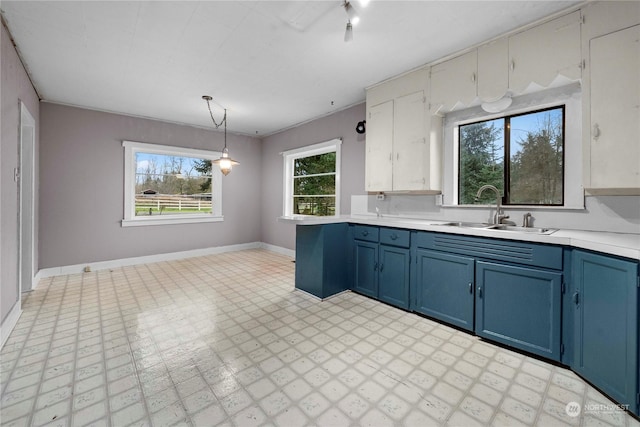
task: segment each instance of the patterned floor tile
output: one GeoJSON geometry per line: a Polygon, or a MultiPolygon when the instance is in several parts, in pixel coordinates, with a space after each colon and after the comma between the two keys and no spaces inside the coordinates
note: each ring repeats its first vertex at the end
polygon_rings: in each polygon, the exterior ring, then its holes
{"type": "Polygon", "coordinates": [[[3,426],[210,426],[443,426],[447,425],[540,426],[566,426],[579,425],[640,427],[639,421],[612,406],[612,402],[569,370],[514,352],[442,324],[350,292],[321,302],[294,289],[295,264],[288,257],[264,250],[249,250],[201,257],[40,279],[37,290],[24,295],[22,316],[0,353],[0,372],[2,391],[0,415],[3,426]],[[579,416],[568,416],[567,404],[581,407],[579,416]]]}

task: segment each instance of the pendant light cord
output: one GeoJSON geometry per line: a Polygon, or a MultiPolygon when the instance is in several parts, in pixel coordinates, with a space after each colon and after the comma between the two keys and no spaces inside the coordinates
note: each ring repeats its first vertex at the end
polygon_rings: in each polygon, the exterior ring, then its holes
{"type": "Polygon", "coordinates": [[[224,124],[224,148],[228,147],[227,146],[226,138],[227,124],[227,110],[228,109],[224,108],[224,115],[222,121],[218,124],[215,119],[212,112],[210,105],[210,103],[211,97],[205,95],[203,98],[207,103],[208,108],[210,115],[211,118],[215,128],[217,129],[224,124]]]}

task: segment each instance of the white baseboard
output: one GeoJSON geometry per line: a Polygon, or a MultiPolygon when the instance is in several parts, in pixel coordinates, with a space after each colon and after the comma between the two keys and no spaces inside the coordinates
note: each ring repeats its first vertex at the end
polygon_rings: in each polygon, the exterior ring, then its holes
{"type": "Polygon", "coordinates": [[[295,256],[295,251],[281,247],[260,242],[248,243],[183,251],[145,256],[79,264],[66,266],[45,268],[38,271],[35,277],[32,289],[36,288],[38,280],[43,278],[69,274],[77,274],[83,272],[85,267],[89,267],[92,271],[149,263],[176,260],[243,250],[254,249],[265,249],[274,252],[293,257],[295,256]]]}
{"type": "Polygon", "coordinates": [[[293,250],[265,243],[261,243],[261,247],[264,249],[284,255],[288,256],[295,259],[295,250],[293,250]]]}
{"type": "Polygon", "coordinates": [[[21,305],[21,301],[17,301],[10,312],[7,316],[2,323],[0,327],[0,349],[2,348],[16,325],[22,312],[21,305]]]}

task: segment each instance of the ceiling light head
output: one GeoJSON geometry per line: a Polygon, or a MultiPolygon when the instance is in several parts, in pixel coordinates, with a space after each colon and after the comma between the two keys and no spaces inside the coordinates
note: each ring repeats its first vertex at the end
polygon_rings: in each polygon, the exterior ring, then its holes
{"type": "Polygon", "coordinates": [[[503,111],[507,109],[512,103],[512,99],[509,95],[505,95],[505,96],[495,101],[491,102],[483,102],[480,107],[485,111],[491,113],[498,113],[503,111]]]}
{"type": "Polygon", "coordinates": [[[348,16],[349,22],[353,25],[357,25],[360,19],[355,9],[351,4],[349,1],[345,1],[343,5],[344,8],[348,16]]]}
{"type": "Polygon", "coordinates": [[[227,146],[225,146],[219,159],[212,161],[212,164],[215,164],[219,166],[221,171],[225,176],[230,173],[233,165],[237,165],[240,163],[230,158],[227,146]]]}
{"type": "Polygon", "coordinates": [[[345,34],[344,36],[344,40],[345,42],[349,42],[353,40],[353,30],[351,22],[349,21],[346,26],[345,34]]]}

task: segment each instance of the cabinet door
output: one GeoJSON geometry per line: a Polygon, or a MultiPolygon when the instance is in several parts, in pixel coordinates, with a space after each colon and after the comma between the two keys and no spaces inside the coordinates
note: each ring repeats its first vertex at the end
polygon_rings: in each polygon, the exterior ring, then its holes
{"type": "Polygon", "coordinates": [[[410,253],[409,249],[401,248],[385,245],[380,245],[379,252],[380,259],[379,270],[378,297],[380,300],[407,310],[409,304],[409,275],[410,253]]]}
{"type": "Polygon", "coordinates": [[[509,78],[508,72],[509,68],[508,39],[503,37],[493,42],[483,45],[478,48],[478,58],[477,71],[478,81],[477,85],[478,96],[482,102],[493,102],[503,97],[508,92],[509,78]]]}
{"type": "Polygon", "coordinates": [[[420,190],[426,189],[427,182],[426,175],[428,168],[429,157],[427,152],[426,135],[426,120],[425,95],[424,91],[419,91],[394,100],[393,141],[393,189],[397,191],[420,190]]]}
{"type": "Polygon", "coordinates": [[[509,81],[509,87],[514,93],[519,94],[525,92],[533,82],[539,86],[548,87],[560,76],[571,81],[575,81],[581,78],[581,61],[580,10],[509,37],[510,70],[509,81]]]}
{"type": "Polygon", "coordinates": [[[431,99],[430,101],[432,114],[444,114],[460,107],[464,108],[477,98],[477,49],[468,53],[436,65],[431,68],[431,99]]]}
{"type": "Polygon", "coordinates": [[[555,360],[560,360],[561,330],[561,289],[562,273],[481,261],[476,264],[476,310],[475,327],[477,335],[555,360]]]}
{"type": "Polygon", "coordinates": [[[609,188],[640,188],[640,116],[640,25],[590,40],[591,87],[591,183],[587,187],[600,189],[609,188]]]}
{"type": "Polygon", "coordinates": [[[355,240],[354,251],[355,274],[353,288],[356,291],[369,296],[377,298],[378,292],[378,243],[355,240]]]}
{"type": "Polygon", "coordinates": [[[616,401],[630,406],[637,414],[636,397],[638,390],[638,292],[637,281],[638,263],[577,250],[573,253],[573,272],[574,292],[572,296],[575,308],[574,323],[575,327],[574,344],[575,360],[572,368],[593,383],[616,401]]]}
{"type": "Polygon", "coordinates": [[[392,191],[392,157],[393,135],[393,110],[394,106],[393,101],[388,101],[374,106],[369,109],[367,124],[366,146],[365,173],[366,191],[392,191]]]}
{"type": "Polygon", "coordinates": [[[413,310],[473,332],[474,299],[473,295],[474,283],[474,259],[430,250],[418,249],[415,282],[412,287],[415,297],[413,301],[413,310]]]}

